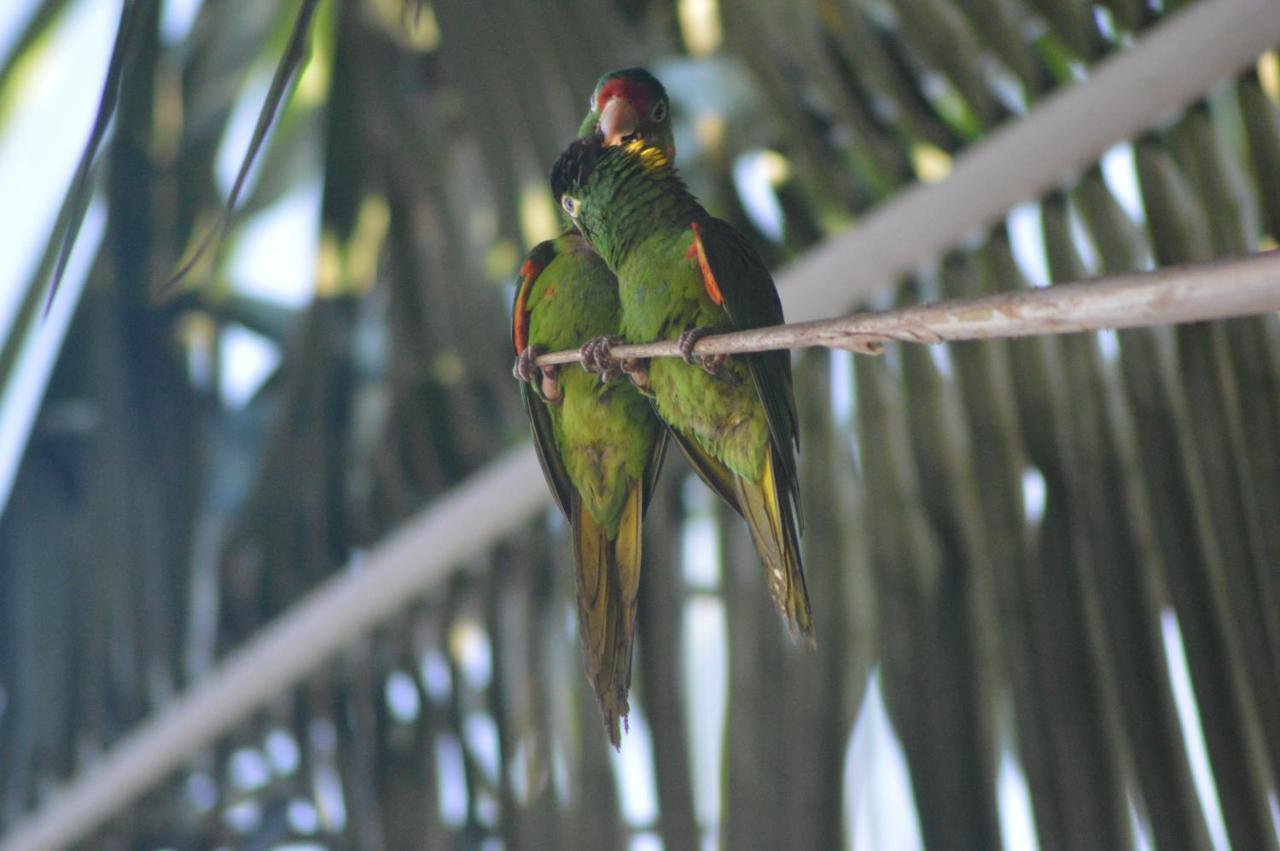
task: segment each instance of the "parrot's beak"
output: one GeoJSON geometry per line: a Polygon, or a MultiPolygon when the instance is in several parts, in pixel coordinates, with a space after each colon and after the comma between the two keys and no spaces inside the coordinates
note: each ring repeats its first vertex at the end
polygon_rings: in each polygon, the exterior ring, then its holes
{"type": "Polygon", "coordinates": [[[606,147],[618,145],[627,137],[635,133],[638,127],[639,117],[632,105],[625,99],[621,97],[613,97],[606,104],[600,115],[599,126],[606,147]]]}

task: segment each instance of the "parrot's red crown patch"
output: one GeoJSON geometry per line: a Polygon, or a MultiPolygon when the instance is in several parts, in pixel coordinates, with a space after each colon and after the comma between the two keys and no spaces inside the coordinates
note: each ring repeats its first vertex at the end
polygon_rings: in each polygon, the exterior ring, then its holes
{"type": "Polygon", "coordinates": [[[631,104],[638,114],[645,115],[649,109],[648,96],[645,87],[636,81],[620,78],[614,78],[601,87],[597,97],[595,107],[597,111],[603,111],[606,105],[612,98],[619,97],[631,104]]]}
{"type": "Polygon", "coordinates": [[[609,100],[614,97],[621,97],[632,105],[640,115],[645,115],[655,101],[666,96],[666,90],[653,74],[642,68],[637,67],[618,70],[606,75],[598,85],[592,107],[598,112],[602,111],[609,100]]]}

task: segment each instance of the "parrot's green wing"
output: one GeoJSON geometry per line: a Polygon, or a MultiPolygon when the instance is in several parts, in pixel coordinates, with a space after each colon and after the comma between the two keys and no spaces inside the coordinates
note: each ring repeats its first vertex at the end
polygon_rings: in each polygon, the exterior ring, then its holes
{"type": "MultiPolygon", "coordinates": [[[[733,481],[736,499],[731,502],[746,519],[758,551],[767,569],[770,591],[780,612],[805,635],[812,637],[810,606],[802,568],[798,535],[801,524],[795,450],[798,446],[798,426],[789,352],[785,350],[744,355],[769,426],[772,444],[765,458],[763,478],[755,483],[736,476],[733,481]]],[[[736,230],[722,220],[706,217],[693,222],[694,245],[708,295],[724,308],[736,330],[781,324],[784,320],[781,305],[772,277],[756,252],[736,230]]]]}
{"type": "Polygon", "coordinates": [[[670,430],[664,427],[660,429],[659,434],[645,468],[643,499],[643,508],[647,510],[651,497],[656,490],[657,482],[661,472],[670,435],[670,430]]]}
{"type": "Polygon", "coordinates": [[[554,444],[553,429],[547,407],[532,387],[527,383],[522,382],[521,391],[523,403],[529,418],[536,452],[546,480],[559,508],[567,518],[570,514],[571,486],[566,469],[558,449],[554,444]]]}
{"type": "MultiPolygon", "coordinates": [[[[553,428],[547,407],[535,389],[528,382],[521,382],[522,399],[531,427],[536,452],[548,484],[559,508],[567,518],[571,512],[571,498],[574,490],[561,454],[555,443],[553,428]]],[[[527,346],[530,317],[529,296],[538,277],[556,256],[557,251],[553,241],[547,240],[536,246],[521,267],[516,280],[516,293],[513,307],[512,342],[517,356],[527,346]]]]}
{"type": "MultiPolygon", "coordinates": [[[[727,313],[735,328],[741,330],[780,324],[784,322],[780,299],[771,276],[755,249],[731,225],[712,217],[704,217],[693,224],[695,244],[700,262],[705,260],[704,277],[709,274],[712,280],[704,282],[727,313]]],[[[777,454],[782,464],[781,478],[797,504],[799,499],[797,474],[794,451],[798,446],[798,425],[789,352],[785,350],[744,355],[763,405],[777,454]]]]}
{"type": "Polygon", "coordinates": [[[675,440],[689,464],[699,476],[714,492],[740,515],[744,514],[738,499],[735,485],[736,475],[726,466],[714,457],[695,439],[674,428],[669,428],[665,431],[675,440]]]}

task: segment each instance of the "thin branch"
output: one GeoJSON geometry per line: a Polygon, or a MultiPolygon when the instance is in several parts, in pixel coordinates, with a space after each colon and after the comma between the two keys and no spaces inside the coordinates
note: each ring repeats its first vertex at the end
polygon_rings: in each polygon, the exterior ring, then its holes
{"type": "MultiPolygon", "coordinates": [[[[886,341],[918,343],[1008,338],[1163,325],[1236,317],[1280,311],[1280,250],[1240,258],[980,297],[787,325],[781,325],[704,337],[692,349],[697,354],[730,354],[815,346],[841,349],[877,355],[886,341]]],[[[679,355],[675,341],[614,346],[610,353],[619,358],[647,358],[679,355]]],[[[543,366],[578,362],[579,352],[572,350],[541,355],[536,361],[543,366]]]]}

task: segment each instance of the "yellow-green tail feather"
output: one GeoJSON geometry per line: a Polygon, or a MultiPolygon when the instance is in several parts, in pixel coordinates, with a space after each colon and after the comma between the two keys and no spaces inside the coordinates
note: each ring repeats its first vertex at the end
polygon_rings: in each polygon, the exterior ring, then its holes
{"type": "Polygon", "coordinates": [[[641,561],[641,521],[643,510],[642,482],[636,482],[628,494],[614,540],[609,540],[606,530],[582,506],[580,499],[574,498],[571,519],[577,573],[579,628],[585,670],[597,697],[611,742],[617,748],[620,744],[620,722],[624,721],[629,711],[627,696],[630,684],[636,608],[641,561]]]}
{"type": "Polygon", "coordinates": [[[812,631],[810,608],[800,552],[796,519],[789,492],[780,493],[775,472],[775,452],[771,447],[766,456],[763,475],[757,484],[736,476],[735,485],[740,510],[747,522],[757,551],[766,569],[769,588],[776,606],[788,623],[809,638],[812,631]]]}

